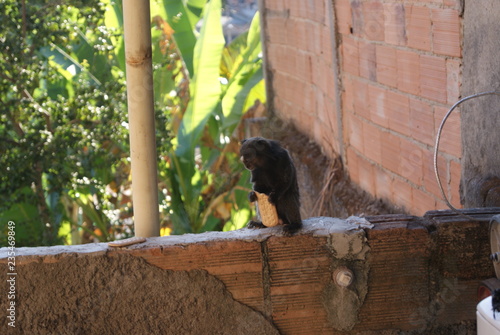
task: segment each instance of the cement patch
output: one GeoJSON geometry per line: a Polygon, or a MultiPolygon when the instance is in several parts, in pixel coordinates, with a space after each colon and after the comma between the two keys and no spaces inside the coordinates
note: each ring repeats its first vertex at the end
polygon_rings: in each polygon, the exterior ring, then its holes
{"type": "MultiPolygon", "coordinates": [[[[16,328],[7,327],[7,318],[1,318],[0,328],[9,330],[8,334],[210,334],[279,334],[273,325],[259,313],[234,300],[221,281],[202,270],[182,271],[168,271],[150,265],[140,258],[123,254],[110,257],[101,255],[83,257],[69,256],[51,264],[33,262],[17,268],[17,293],[16,328]]],[[[7,298],[3,294],[0,298],[0,310],[6,311],[7,306],[7,298]]],[[[7,281],[1,281],[0,292],[7,292],[7,281]]],[[[8,273],[4,263],[1,267],[3,273],[8,273]]]]}

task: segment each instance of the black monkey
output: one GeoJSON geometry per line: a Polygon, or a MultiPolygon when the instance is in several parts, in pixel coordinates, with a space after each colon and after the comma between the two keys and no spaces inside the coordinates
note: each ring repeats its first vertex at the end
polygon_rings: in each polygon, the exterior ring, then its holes
{"type": "MultiPolygon", "coordinates": [[[[241,159],[247,169],[251,171],[251,181],[253,184],[253,191],[249,193],[249,200],[254,203],[257,199],[254,191],[268,195],[269,202],[275,205],[279,219],[284,225],[284,230],[287,235],[293,234],[302,227],[302,222],[300,212],[300,199],[295,167],[287,150],[281,147],[277,141],[267,139],[260,137],[253,137],[242,141],[240,151],[241,159]]],[[[251,221],[247,224],[249,228],[261,228],[265,227],[262,222],[256,221],[251,221]]]]}

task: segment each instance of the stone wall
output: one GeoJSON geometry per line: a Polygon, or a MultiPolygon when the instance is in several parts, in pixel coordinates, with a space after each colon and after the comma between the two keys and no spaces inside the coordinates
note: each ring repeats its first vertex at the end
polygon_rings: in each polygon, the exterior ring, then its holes
{"type": "MultiPolygon", "coordinates": [[[[448,211],[433,211],[422,217],[391,215],[342,220],[324,217],[305,220],[303,230],[293,237],[283,237],[280,227],[265,229],[150,238],[144,243],[121,249],[114,249],[103,243],[77,246],[63,246],[15,249],[15,269],[9,269],[8,248],[0,248],[0,268],[4,278],[0,283],[0,328],[3,334],[319,334],[392,334],[475,334],[476,289],[481,280],[494,276],[492,265],[489,260],[488,223],[471,221],[448,211]],[[6,296],[13,286],[15,297],[15,329],[8,326],[9,319],[5,317],[10,301],[6,296]],[[339,269],[349,269],[353,275],[353,282],[347,287],[339,286],[334,279],[339,269]],[[14,286],[5,280],[10,272],[15,272],[14,286]]],[[[487,219],[500,212],[500,208],[469,211],[475,218],[487,219]]]]}

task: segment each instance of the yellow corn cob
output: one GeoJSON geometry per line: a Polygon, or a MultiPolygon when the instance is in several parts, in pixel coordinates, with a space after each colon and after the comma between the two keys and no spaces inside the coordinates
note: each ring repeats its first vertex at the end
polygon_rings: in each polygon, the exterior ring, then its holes
{"type": "Polygon", "coordinates": [[[275,205],[271,204],[268,200],[268,195],[263,193],[255,192],[257,199],[258,207],[263,226],[264,225],[267,227],[272,227],[278,225],[279,221],[275,205]]]}

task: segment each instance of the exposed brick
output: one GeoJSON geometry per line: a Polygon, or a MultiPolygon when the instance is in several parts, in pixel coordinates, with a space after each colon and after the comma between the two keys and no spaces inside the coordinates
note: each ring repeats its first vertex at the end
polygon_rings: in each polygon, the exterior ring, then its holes
{"type": "Polygon", "coordinates": [[[299,79],[307,83],[312,83],[312,59],[310,54],[299,51],[295,53],[295,62],[296,66],[293,70],[294,75],[299,79]]]}
{"type": "Polygon", "coordinates": [[[369,102],[369,106],[370,120],[375,123],[386,128],[390,127],[389,126],[389,115],[387,114],[386,99],[386,90],[377,86],[370,85],[368,86],[369,102]]]}
{"type": "Polygon", "coordinates": [[[342,109],[347,112],[353,112],[354,106],[354,87],[352,79],[349,77],[344,77],[343,79],[343,83],[344,89],[342,93],[342,109]]]}
{"type": "MultiPolygon", "coordinates": [[[[461,138],[461,129],[460,114],[456,108],[453,113],[449,116],[446,122],[442,131],[440,142],[439,151],[448,153],[460,159],[462,153],[461,138]]],[[[448,111],[448,108],[444,107],[435,107],[434,109],[436,134],[437,134],[437,130],[442,121],[443,118],[448,111]]]]}
{"type": "Polygon", "coordinates": [[[376,73],[378,82],[385,85],[396,88],[398,83],[397,67],[396,54],[396,49],[389,46],[381,45],[376,45],[376,59],[377,65],[376,73]]]}
{"type": "Polygon", "coordinates": [[[344,71],[356,76],[359,75],[359,51],[358,42],[350,37],[345,37],[342,42],[342,58],[344,71]]]}
{"type": "Polygon", "coordinates": [[[288,19],[287,21],[284,17],[269,17],[266,22],[267,27],[266,28],[266,34],[271,45],[272,44],[287,44],[287,38],[289,30],[287,26],[288,19]]]}
{"type": "Polygon", "coordinates": [[[359,44],[359,72],[360,76],[372,81],[376,81],[376,52],[375,45],[371,43],[361,42],[359,44]]]}
{"type": "MultiPolygon", "coordinates": [[[[423,298],[429,295],[428,276],[428,265],[430,254],[429,244],[430,240],[427,231],[421,227],[414,229],[406,229],[407,222],[403,222],[398,229],[396,221],[394,229],[372,229],[368,231],[371,250],[373,256],[370,260],[370,276],[369,295],[372,299],[365,302],[359,316],[366,333],[379,334],[385,333],[378,324],[382,319],[391,324],[391,328],[408,330],[415,314],[415,310],[426,310],[424,306],[428,305],[429,298],[423,298]],[[391,231],[391,236],[387,233],[391,231]]],[[[356,334],[365,333],[357,331],[356,334]]]]}
{"type": "Polygon", "coordinates": [[[379,0],[372,1],[363,3],[363,16],[364,36],[367,40],[376,41],[384,41],[385,37],[384,28],[384,8],[382,2],[379,0]]]}
{"type": "Polygon", "coordinates": [[[382,161],[381,156],[382,158],[381,151],[381,137],[382,135],[380,130],[375,126],[364,122],[363,127],[363,144],[364,144],[363,148],[364,155],[368,158],[377,163],[381,163],[382,161]]]}
{"type": "Polygon", "coordinates": [[[420,91],[419,83],[420,81],[420,75],[419,71],[420,63],[420,58],[419,54],[410,51],[402,50],[397,50],[396,54],[397,60],[397,67],[398,83],[397,88],[402,91],[416,95],[419,95],[420,91]]]}
{"type": "Polygon", "coordinates": [[[141,253],[142,257],[149,263],[168,270],[183,270],[202,269],[215,276],[221,280],[231,292],[235,299],[240,299],[260,311],[263,311],[263,303],[262,299],[263,289],[261,282],[262,278],[262,261],[260,244],[240,241],[219,242],[221,241],[204,244],[191,244],[186,247],[171,246],[163,249],[162,254],[158,255],[152,255],[141,253]]]}
{"type": "Polygon", "coordinates": [[[406,45],[405,17],[405,11],[403,3],[384,3],[385,29],[385,42],[390,44],[399,45],[406,45]]]}
{"type": "Polygon", "coordinates": [[[346,124],[346,132],[348,135],[348,143],[360,152],[363,152],[363,142],[364,142],[363,138],[364,134],[363,127],[363,122],[359,118],[354,115],[349,113],[344,117],[346,124]]]}
{"type": "Polygon", "coordinates": [[[333,85],[329,87],[328,78],[328,72],[334,71],[326,65],[323,59],[320,58],[313,61],[311,60],[311,77],[312,83],[320,89],[323,93],[327,93],[330,90],[334,90],[333,85]]]}
{"type": "Polygon", "coordinates": [[[348,147],[347,150],[347,171],[351,180],[355,183],[359,184],[359,178],[360,180],[359,171],[359,162],[360,158],[357,153],[356,153],[352,147],[348,147]]]}
{"type": "Polygon", "coordinates": [[[362,189],[371,194],[375,194],[374,170],[374,165],[365,159],[361,158],[360,158],[358,164],[359,162],[359,185],[362,189]]]}
{"type": "Polygon", "coordinates": [[[386,107],[389,120],[389,129],[393,130],[402,134],[409,136],[410,134],[410,130],[409,126],[410,122],[409,101],[408,97],[404,95],[395,92],[389,91],[386,94],[386,107]]]}
{"type": "Polygon", "coordinates": [[[422,215],[427,212],[429,208],[436,208],[436,199],[431,195],[418,189],[412,188],[412,213],[418,215],[422,215]]]}
{"type": "Polygon", "coordinates": [[[453,104],[458,101],[460,97],[461,77],[461,61],[457,60],[449,59],[446,61],[447,81],[447,100],[448,104],[453,104]]]}
{"type": "Polygon", "coordinates": [[[386,171],[377,166],[374,167],[375,185],[375,193],[376,197],[381,199],[390,200],[392,196],[392,180],[390,174],[386,171]]]}
{"type": "Polygon", "coordinates": [[[426,102],[411,98],[409,99],[410,105],[410,135],[415,139],[421,142],[429,145],[433,145],[435,140],[434,135],[434,118],[433,109],[431,105],[426,102]]]}
{"type": "Polygon", "coordinates": [[[359,0],[352,0],[351,3],[352,25],[352,33],[357,36],[362,37],[363,35],[364,26],[363,13],[362,2],[359,0]]]}
{"type": "Polygon", "coordinates": [[[393,200],[396,205],[401,207],[406,210],[411,208],[413,202],[412,193],[412,187],[408,182],[400,180],[399,178],[395,178],[392,184],[393,196],[393,200]]]}
{"type": "Polygon", "coordinates": [[[350,34],[350,30],[352,25],[352,18],[350,0],[338,0],[334,2],[337,25],[339,33],[347,35],[350,34]]]}
{"type": "Polygon", "coordinates": [[[389,170],[395,173],[399,173],[400,151],[400,141],[401,141],[399,137],[387,132],[382,134],[381,141],[382,158],[383,166],[389,170]]]}
{"type": "MultiPolygon", "coordinates": [[[[429,150],[423,150],[423,159],[422,163],[423,171],[423,180],[422,184],[427,192],[428,192],[441,199],[441,193],[439,189],[435,175],[434,165],[433,160],[433,151],[429,150]]],[[[446,189],[446,183],[448,176],[448,165],[446,160],[439,154],[437,162],[441,181],[446,189]]]]}
{"type": "Polygon", "coordinates": [[[422,148],[411,141],[402,138],[400,144],[400,169],[399,171],[400,175],[417,185],[422,185],[423,165],[423,155],[422,148]]]}
{"type": "Polygon", "coordinates": [[[332,66],[332,47],[333,49],[332,40],[332,35],[329,26],[325,25],[321,25],[319,28],[319,33],[321,36],[320,40],[320,44],[316,46],[316,50],[315,51],[316,55],[322,56],[322,57],[326,64],[330,67],[332,66]]]}
{"type": "Polygon", "coordinates": [[[432,9],[433,33],[433,51],[438,54],[460,57],[461,55],[460,28],[461,24],[458,10],[444,8],[446,9],[432,9]]]}
{"type": "Polygon", "coordinates": [[[427,51],[431,51],[431,12],[429,8],[425,7],[418,6],[412,5],[405,6],[406,24],[406,31],[408,43],[409,47],[427,51]]]}
{"type": "Polygon", "coordinates": [[[421,55],[420,58],[420,92],[423,97],[442,103],[446,103],[447,99],[447,81],[446,62],[444,58],[436,57],[435,56],[421,55]]]}
{"type": "Polygon", "coordinates": [[[368,85],[364,82],[360,80],[354,80],[354,110],[356,114],[361,116],[367,119],[371,116],[369,114],[368,95],[368,85]]]}

